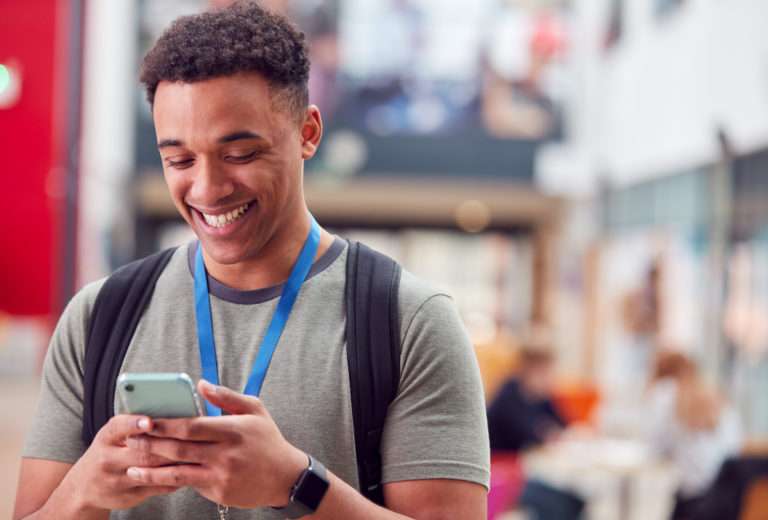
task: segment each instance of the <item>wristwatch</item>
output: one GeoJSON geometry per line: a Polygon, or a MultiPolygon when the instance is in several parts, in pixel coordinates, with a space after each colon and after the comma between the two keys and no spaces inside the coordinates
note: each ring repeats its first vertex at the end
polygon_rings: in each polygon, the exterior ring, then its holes
{"type": "Polygon", "coordinates": [[[289,503],[285,506],[272,508],[287,518],[294,519],[313,514],[317,509],[329,486],[329,481],[326,474],[326,470],[324,466],[310,455],[308,453],[309,465],[302,473],[292,488],[290,496],[289,503]]]}

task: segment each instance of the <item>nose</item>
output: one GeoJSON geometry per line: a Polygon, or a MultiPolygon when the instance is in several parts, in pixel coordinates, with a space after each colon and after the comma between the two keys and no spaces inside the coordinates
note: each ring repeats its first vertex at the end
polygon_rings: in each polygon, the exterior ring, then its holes
{"type": "Polygon", "coordinates": [[[219,202],[235,192],[235,184],[233,179],[229,175],[226,168],[216,165],[215,162],[204,157],[199,157],[196,164],[191,188],[189,192],[191,200],[199,204],[206,206],[214,206],[219,202]]]}

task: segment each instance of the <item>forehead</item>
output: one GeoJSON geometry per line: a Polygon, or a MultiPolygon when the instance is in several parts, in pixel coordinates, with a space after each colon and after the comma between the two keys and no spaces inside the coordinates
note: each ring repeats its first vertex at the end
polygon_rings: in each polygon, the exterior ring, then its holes
{"type": "Polygon", "coordinates": [[[153,115],[159,139],[168,138],[187,139],[221,135],[234,131],[245,130],[258,130],[261,134],[270,129],[272,133],[286,128],[290,118],[274,104],[273,94],[266,79],[258,73],[248,72],[191,83],[163,81],[158,85],[154,100],[153,115]]]}

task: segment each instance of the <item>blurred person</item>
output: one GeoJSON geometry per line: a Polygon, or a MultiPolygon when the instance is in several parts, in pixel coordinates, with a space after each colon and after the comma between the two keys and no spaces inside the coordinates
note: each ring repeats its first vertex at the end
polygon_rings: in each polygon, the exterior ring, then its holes
{"type": "Polygon", "coordinates": [[[555,12],[533,12],[529,9],[508,5],[496,18],[491,31],[492,35],[485,60],[485,70],[481,100],[481,114],[485,129],[493,136],[506,139],[547,139],[555,136],[560,125],[556,100],[551,97],[551,77],[555,63],[566,47],[564,24],[555,12]]]}
{"type": "Polygon", "coordinates": [[[380,447],[383,508],[358,493],[358,470],[347,367],[345,297],[347,242],[321,229],[307,211],[302,185],[304,161],[314,156],[322,135],[321,113],[307,102],[308,51],[304,36],[287,20],[248,2],[177,19],[144,58],[141,75],[152,110],[166,181],[177,208],[199,239],[173,250],[129,344],[119,372],[186,372],[199,379],[205,371],[202,361],[213,355],[215,385],[200,378],[198,390],[210,407],[208,417],[165,419],[126,414],[122,403],[115,399],[115,414],[89,444],[84,438],[84,354],[91,312],[105,280],[88,285],[72,299],[60,320],[46,356],[39,408],[24,449],[14,518],[233,518],[269,519],[310,515],[318,519],[485,519],[489,471],[487,427],[478,364],[451,298],[403,271],[398,287],[399,341],[402,350],[397,394],[387,409],[380,447]],[[279,312],[286,320],[260,393],[242,393],[268,325],[279,312]],[[298,283],[296,303],[285,312],[281,305],[299,264],[307,269],[298,283]],[[294,502],[301,490],[315,505],[294,502]]]}
{"type": "Polygon", "coordinates": [[[679,482],[672,519],[698,518],[696,512],[713,480],[726,459],[737,454],[741,446],[742,436],[740,420],[736,411],[719,392],[705,385],[694,362],[682,352],[664,348],[657,354],[649,392],[649,409],[648,414],[649,436],[652,449],[657,455],[670,458],[676,464],[679,474],[679,482]]]}
{"type": "Polygon", "coordinates": [[[522,348],[520,355],[520,364],[517,376],[507,381],[501,389],[488,410],[489,433],[491,450],[499,450],[520,451],[556,439],[566,426],[565,420],[557,410],[550,397],[554,380],[554,356],[551,349],[536,345],[528,345],[522,348]]]}
{"type": "Polygon", "coordinates": [[[654,259],[649,266],[640,286],[625,295],[622,302],[622,317],[625,327],[638,338],[646,339],[646,343],[651,344],[658,335],[661,328],[662,308],[662,266],[660,261],[654,259]]]}
{"type": "MultiPolygon", "coordinates": [[[[519,368],[516,376],[508,381],[502,388],[487,411],[491,451],[520,452],[558,439],[565,430],[566,422],[551,399],[554,381],[554,354],[552,349],[541,335],[535,335],[528,340],[521,350],[519,368]]],[[[537,480],[527,480],[519,500],[519,507],[534,512],[538,520],[565,520],[579,518],[584,505],[580,497],[571,492],[559,489],[537,480]]]]}

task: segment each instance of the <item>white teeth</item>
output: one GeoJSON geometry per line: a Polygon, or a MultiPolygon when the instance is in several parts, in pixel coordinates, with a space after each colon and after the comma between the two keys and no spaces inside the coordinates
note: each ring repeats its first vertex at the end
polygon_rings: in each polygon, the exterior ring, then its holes
{"type": "Polygon", "coordinates": [[[202,213],[204,219],[207,224],[213,227],[222,227],[240,219],[249,206],[247,203],[237,208],[224,214],[213,215],[202,213]]]}

